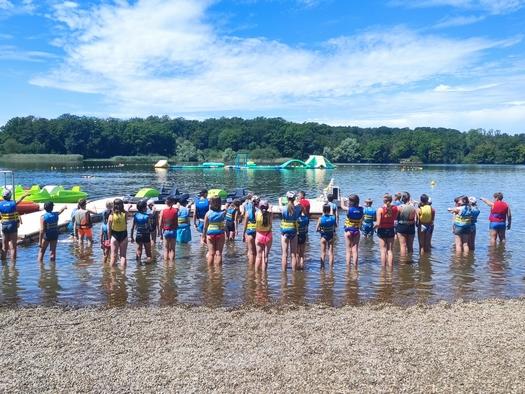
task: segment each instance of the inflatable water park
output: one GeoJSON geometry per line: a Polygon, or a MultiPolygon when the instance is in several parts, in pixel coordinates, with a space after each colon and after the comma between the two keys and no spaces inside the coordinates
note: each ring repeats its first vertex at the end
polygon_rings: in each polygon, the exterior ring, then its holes
{"type": "Polygon", "coordinates": [[[167,160],[161,160],[155,164],[155,168],[174,169],[182,170],[187,169],[234,169],[257,170],[281,170],[304,169],[325,169],[330,170],[337,167],[322,155],[310,155],[308,159],[304,161],[297,159],[291,159],[279,165],[263,165],[257,164],[253,161],[247,159],[247,155],[237,155],[237,157],[234,164],[228,165],[222,162],[205,162],[197,165],[170,165],[167,160]]]}

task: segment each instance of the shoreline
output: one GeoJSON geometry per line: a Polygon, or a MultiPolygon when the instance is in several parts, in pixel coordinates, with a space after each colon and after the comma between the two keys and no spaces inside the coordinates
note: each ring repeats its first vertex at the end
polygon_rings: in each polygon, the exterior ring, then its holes
{"type": "Polygon", "coordinates": [[[75,392],[96,391],[183,391],[314,392],[390,392],[394,391],[439,392],[514,392],[525,390],[522,378],[525,368],[525,335],[522,318],[525,314],[525,299],[443,303],[405,307],[385,304],[335,308],[321,305],[303,306],[219,308],[176,306],[171,307],[141,306],[121,308],[0,307],[2,334],[0,338],[2,375],[0,381],[1,391],[62,391],[75,392]]]}

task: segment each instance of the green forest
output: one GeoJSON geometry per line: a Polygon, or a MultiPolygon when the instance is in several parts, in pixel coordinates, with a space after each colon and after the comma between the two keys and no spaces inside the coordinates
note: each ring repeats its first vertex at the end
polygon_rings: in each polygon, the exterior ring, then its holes
{"type": "Polygon", "coordinates": [[[511,135],[499,131],[478,129],[462,132],[454,129],[421,127],[415,129],[382,127],[372,128],[333,126],[311,122],[301,123],[290,122],[280,118],[267,118],[261,117],[253,119],[231,118],[208,119],[202,121],[153,116],[126,120],[110,118],[104,119],[66,114],[54,119],[37,118],[32,116],[11,118],[0,130],[0,153],[74,154],[82,155],[86,158],[107,158],[115,156],[162,155],[180,162],[186,162],[219,159],[227,162],[233,160],[237,153],[248,153],[251,159],[261,161],[278,158],[292,158],[305,159],[311,154],[323,154],[334,162],[345,163],[357,162],[394,163],[407,159],[427,163],[452,163],[525,164],[525,134],[511,135]]]}

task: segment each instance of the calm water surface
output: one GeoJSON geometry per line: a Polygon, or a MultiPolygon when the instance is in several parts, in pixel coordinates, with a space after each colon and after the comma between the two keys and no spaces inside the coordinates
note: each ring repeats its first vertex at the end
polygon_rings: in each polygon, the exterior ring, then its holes
{"type": "MultiPolygon", "coordinates": [[[[16,182],[29,186],[34,183],[44,184],[81,185],[93,198],[116,195],[133,194],[140,188],[146,186],[158,187],[164,182],[175,183],[182,191],[195,192],[204,187],[220,187],[228,190],[237,187],[245,187],[274,202],[286,191],[303,189],[312,197],[316,196],[333,177],[344,193],[357,192],[363,199],[371,196],[378,205],[384,192],[408,191],[417,198],[422,192],[430,194],[437,212],[432,254],[430,258],[422,258],[416,253],[408,263],[399,263],[398,257],[392,270],[381,268],[377,240],[362,240],[360,246],[360,265],[358,271],[346,268],[344,258],[344,240],[340,228],[336,248],[336,261],[333,270],[319,268],[319,238],[311,222],[306,271],[301,272],[282,272],[280,265],[280,244],[274,241],[267,274],[256,273],[247,265],[244,246],[240,240],[226,246],[223,268],[208,268],[205,259],[205,249],[198,243],[196,233],[191,244],[178,246],[176,264],[167,266],[161,259],[148,267],[134,261],[135,246],[131,244],[128,250],[129,263],[126,269],[104,267],[99,244],[82,248],[72,242],[65,233],[60,237],[56,264],[36,262],[37,244],[21,247],[16,265],[8,261],[1,266],[0,303],[4,305],[42,304],[47,305],[105,305],[148,304],[159,305],[182,304],[222,306],[235,306],[244,304],[321,303],[336,306],[369,302],[388,302],[399,304],[431,303],[443,300],[522,297],[525,291],[524,247],[524,219],[518,204],[525,193],[525,166],[429,166],[420,171],[400,171],[398,166],[340,166],[334,171],[273,171],[195,170],[155,171],[149,167],[129,166],[119,169],[88,169],[60,170],[16,168],[16,182]],[[495,248],[488,247],[488,207],[482,205],[478,227],[477,248],[473,255],[457,257],[454,251],[450,216],[446,210],[458,194],[490,197],[494,191],[502,191],[513,209],[513,227],[506,245],[495,248]]],[[[100,225],[96,225],[94,238],[98,239],[100,225]]],[[[276,222],[273,236],[278,236],[276,222]]]]}

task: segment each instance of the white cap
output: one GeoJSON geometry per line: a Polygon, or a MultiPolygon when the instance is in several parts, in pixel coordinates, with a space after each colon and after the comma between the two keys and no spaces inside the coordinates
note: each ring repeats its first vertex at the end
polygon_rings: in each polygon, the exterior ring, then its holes
{"type": "Polygon", "coordinates": [[[260,199],[260,197],[256,195],[253,195],[252,200],[253,201],[259,201],[260,199]]]}
{"type": "Polygon", "coordinates": [[[469,202],[471,205],[475,205],[477,202],[477,200],[474,196],[470,196],[469,198],[469,202]]]}
{"type": "Polygon", "coordinates": [[[289,191],[286,193],[286,197],[289,198],[295,198],[295,193],[293,191],[289,191]]]}
{"type": "Polygon", "coordinates": [[[156,203],[155,202],[154,199],[148,199],[147,201],[147,205],[151,205],[156,203]]]}
{"type": "Polygon", "coordinates": [[[11,198],[12,194],[11,190],[10,190],[6,188],[7,189],[4,189],[3,193],[3,197],[6,198],[11,198]]]}

